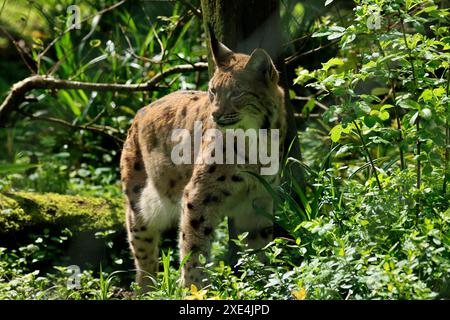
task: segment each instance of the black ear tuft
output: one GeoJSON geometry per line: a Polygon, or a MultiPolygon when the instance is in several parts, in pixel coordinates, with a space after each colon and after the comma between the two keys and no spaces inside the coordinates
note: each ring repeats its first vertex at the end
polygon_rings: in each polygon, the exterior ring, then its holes
{"type": "Polygon", "coordinates": [[[207,23],[207,26],[210,38],[210,41],[212,52],[216,51],[218,47],[218,41],[215,35],[215,33],[211,24],[209,23],[207,23]]]}
{"type": "Polygon", "coordinates": [[[212,26],[208,23],[207,25],[210,37],[210,41],[211,49],[214,61],[216,66],[220,68],[225,66],[228,64],[230,57],[233,53],[230,49],[225,46],[225,45],[218,41],[213,30],[212,26]]]}

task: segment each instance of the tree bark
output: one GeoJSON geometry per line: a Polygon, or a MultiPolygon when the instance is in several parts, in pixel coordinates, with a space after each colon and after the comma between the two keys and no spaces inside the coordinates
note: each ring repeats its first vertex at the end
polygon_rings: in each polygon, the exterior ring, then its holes
{"type": "MultiPolygon", "coordinates": [[[[286,68],[282,48],[282,36],[279,13],[279,1],[273,0],[201,0],[203,19],[205,26],[205,30],[208,30],[207,25],[211,25],[218,40],[234,51],[249,54],[256,48],[263,48],[269,53],[276,65],[280,73],[280,85],[285,89],[285,105],[287,113],[287,121],[288,127],[286,140],[284,142],[285,150],[289,150],[288,156],[301,160],[301,153],[296,124],[292,105],[289,98],[289,84],[286,75],[286,68]]],[[[297,180],[301,186],[305,186],[303,171],[298,165],[289,165],[285,171],[287,178],[291,177],[297,180]]],[[[209,73],[212,74],[214,70],[212,63],[211,53],[209,53],[209,73]]]]}
{"type": "MultiPolygon", "coordinates": [[[[233,51],[247,54],[251,54],[254,49],[263,48],[268,52],[280,73],[280,84],[285,91],[285,103],[287,122],[287,134],[283,149],[288,152],[286,156],[301,160],[301,154],[293,108],[289,98],[289,85],[286,75],[286,68],[282,51],[282,36],[279,12],[279,1],[275,0],[201,0],[204,27],[208,35],[208,24],[213,28],[216,38],[233,51]]],[[[302,167],[291,163],[284,168],[284,175],[290,187],[289,179],[295,179],[304,189],[305,183],[302,167]]],[[[228,261],[231,265],[235,265],[237,248],[233,241],[230,241],[229,246],[228,261]]],[[[236,238],[237,236],[233,219],[229,218],[228,222],[229,239],[236,238]]],[[[284,229],[275,226],[274,236],[289,236],[284,229]]],[[[208,56],[210,77],[213,73],[214,67],[211,52],[209,51],[208,56]]],[[[300,202],[296,192],[291,188],[290,192],[293,198],[300,202]]]]}

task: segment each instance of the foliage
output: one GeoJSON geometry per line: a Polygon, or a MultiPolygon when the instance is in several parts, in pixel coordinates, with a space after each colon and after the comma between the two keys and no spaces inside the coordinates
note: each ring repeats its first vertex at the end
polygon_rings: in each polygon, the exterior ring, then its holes
{"type": "MultiPolygon", "coordinates": [[[[107,187],[107,194],[113,196],[120,195],[118,183],[118,162],[122,145],[116,139],[124,139],[133,117],[139,108],[170,92],[180,88],[189,89],[204,88],[207,81],[207,73],[171,75],[160,83],[160,89],[150,92],[120,93],[73,90],[62,90],[49,94],[44,90],[34,90],[21,108],[22,120],[17,122],[13,129],[0,129],[0,139],[8,142],[0,146],[0,160],[21,164],[40,164],[34,174],[19,172],[0,179],[0,188],[8,190],[22,190],[94,195],[104,195],[107,187]],[[69,127],[93,124],[104,128],[104,134],[69,127]],[[65,120],[68,126],[55,125],[47,119],[65,120]]],[[[117,1],[105,0],[81,5],[82,17],[91,18],[81,24],[81,29],[67,32],[70,16],[65,12],[70,2],[55,4],[33,0],[25,18],[36,22],[47,18],[48,26],[41,24],[39,31],[31,32],[33,24],[22,29],[25,37],[31,41],[31,58],[37,74],[50,75],[56,78],[92,82],[115,83],[142,83],[172,66],[180,64],[192,64],[205,59],[206,51],[201,34],[201,23],[188,8],[174,2],[161,2],[155,11],[153,4],[141,3],[135,6],[128,3],[121,5],[119,10],[112,10],[101,16],[94,16],[95,12],[114,5],[117,1]],[[57,39],[52,46],[48,39],[57,39]],[[189,36],[188,29],[193,36],[189,36]]],[[[26,0],[7,3],[5,13],[23,10],[26,0]]]]}
{"type": "Polygon", "coordinates": [[[449,10],[440,8],[432,1],[362,1],[357,1],[352,15],[344,21],[325,21],[312,36],[338,40],[341,47],[338,55],[322,64],[322,68],[310,71],[299,67],[296,83],[303,84],[316,92],[316,98],[331,105],[323,115],[325,128],[330,124],[328,145],[331,149],[332,159],[323,164],[321,171],[311,173],[313,190],[321,189],[322,215],[317,219],[301,223],[299,231],[308,232],[300,237],[315,253],[300,265],[301,281],[312,298],[400,298],[405,299],[432,298],[445,287],[449,269],[449,199],[446,188],[448,173],[449,62],[448,29],[449,10]]]}
{"type": "MultiPolygon", "coordinates": [[[[288,75],[296,68],[294,84],[289,93],[298,115],[305,120],[301,132],[303,159],[286,159],[286,163],[300,166],[305,170],[308,184],[305,190],[294,179],[270,192],[277,204],[275,223],[286,231],[285,236],[276,238],[262,250],[256,252],[246,247],[244,234],[234,241],[240,250],[238,264],[230,266],[223,262],[228,238],[224,222],[218,229],[212,248],[213,262],[203,261],[202,266],[209,278],[204,288],[181,288],[178,253],[163,246],[159,272],[150,293],[132,296],[138,285],[130,283],[134,273],[129,253],[112,241],[114,230],[102,230],[96,235],[105,241],[106,253],[100,264],[84,268],[79,276],[81,287],[67,287],[69,260],[64,245],[74,236],[71,230],[30,235],[29,243],[13,248],[0,248],[0,299],[372,299],[432,299],[445,297],[450,280],[450,215],[448,190],[449,170],[449,112],[450,56],[449,9],[443,7],[444,1],[418,0],[355,0],[352,7],[349,1],[326,1],[326,7],[318,9],[295,1],[282,1],[281,13],[290,41],[286,44],[288,75]],[[310,15],[315,9],[320,16],[310,15]]],[[[139,107],[177,88],[206,88],[206,74],[185,74],[168,78],[159,91],[131,94],[89,93],[79,90],[61,90],[55,93],[36,90],[23,106],[22,113],[39,117],[56,117],[77,125],[94,124],[118,129],[101,135],[85,130],[44,125],[30,117],[19,121],[15,128],[0,131],[0,139],[6,141],[0,154],[0,191],[29,191],[95,195],[115,199],[120,195],[117,163],[120,148],[110,136],[122,137],[139,107]]],[[[63,33],[67,20],[63,7],[41,8],[59,17],[42,30],[46,37],[33,36],[32,54],[40,75],[50,72],[58,78],[97,82],[144,82],[172,65],[201,61],[206,58],[205,39],[200,20],[183,4],[161,3],[159,8],[124,5],[82,25],[82,29],[63,33]],[[59,41],[39,60],[49,41],[59,36],[59,41]]],[[[114,2],[103,1],[85,7],[89,14],[114,2]]]]}

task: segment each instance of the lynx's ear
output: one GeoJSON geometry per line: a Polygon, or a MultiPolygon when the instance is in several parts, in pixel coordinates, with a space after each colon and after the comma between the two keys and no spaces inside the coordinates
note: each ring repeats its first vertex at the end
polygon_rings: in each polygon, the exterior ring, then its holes
{"type": "Polygon", "coordinates": [[[249,60],[245,66],[245,70],[254,72],[261,76],[262,80],[266,81],[267,83],[271,83],[276,84],[278,81],[278,73],[271,58],[267,52],[263,49],[255,49],[252,53],[249,60]]]}
{"type": "Polygon", "coordinates": [[[210,41],[211,49],[215,65],[219,68],[227,66],[231,57],[233,54],[233,52],[223,44],[217,40],[217,39],[211,26],[208,23],[208,27],[210,36],[210,41]]]}

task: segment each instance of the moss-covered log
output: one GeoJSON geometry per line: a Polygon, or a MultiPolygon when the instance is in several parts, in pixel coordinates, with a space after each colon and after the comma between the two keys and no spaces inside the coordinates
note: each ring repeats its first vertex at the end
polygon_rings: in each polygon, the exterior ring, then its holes
{"type": "Polygon", "coordinates": [[[123,229],[124,223],[123,202],[123,198],[113,199],[108,199],[93,197],[64,195],[49,193],[42,194],[18,192],[19,193],[0,193],[0,244],[13,238],[21,238],[25,235],[31,233],[39,234],[45,229],[57,231],[67,228],[74,232],[98,231],[107,229],[118,230],[123,229]]]}

